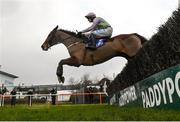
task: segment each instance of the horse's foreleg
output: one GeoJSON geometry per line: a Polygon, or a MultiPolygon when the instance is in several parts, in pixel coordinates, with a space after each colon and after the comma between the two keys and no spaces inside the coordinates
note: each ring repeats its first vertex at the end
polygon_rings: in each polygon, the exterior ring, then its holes
{"type": "Polygon", "coordinates": [[[63,72],[63,65],[60,60],[58,67],[57,68],[56,74],[58,78],[58,81],[64,83],[64,77],[62,76],[63,72]]]}
{"type": "Polygon", "coordinates": [[[60,82],[64,83],[63,70],[63,65],[66,65],[79,67],[81,64],[81,60],[80,62],[77,58],[73,57],[69,57],[71,58],[64,59],[59,62],[59,66],[58,64],[56,75],[57,74],[59,82],[60,82]]]}

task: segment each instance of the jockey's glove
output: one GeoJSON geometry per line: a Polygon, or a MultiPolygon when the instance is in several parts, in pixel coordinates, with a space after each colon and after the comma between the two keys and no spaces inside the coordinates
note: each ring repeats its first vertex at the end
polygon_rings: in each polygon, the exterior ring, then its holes
{"type": "Polygon", "coordinates": [[[83,36],[82,35],[82,32],[78,32],[77,35],[79,37],[83,36]]]}

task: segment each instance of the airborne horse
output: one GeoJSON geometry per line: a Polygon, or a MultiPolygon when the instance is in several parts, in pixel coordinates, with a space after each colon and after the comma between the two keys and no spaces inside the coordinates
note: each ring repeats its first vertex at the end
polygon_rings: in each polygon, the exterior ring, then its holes
{"type": "Polygon", "coordinates": [[[58,27],[57,25],[50,33],[45,41],[41,46],[44,51],[46,51],[52,46],[61,43],[65,45],[68,50],[70,57],[66,59],[61,60],[58,65],[56,74],[57,74],[59,82],[64,82],[63,71],[63,65],[66,65],[78,67],[81,65],[88,66],[90,66],[102,63],[116,56],[121,56],[126,58],[127,59],[131,58],[131,57],[135,56],[138,51],[142,46],[142,45],[146,40],[145,38],[135,33],[129,34],[124,34],[116,36],[110,39],[106,42],[104,46],[100,47],[95,50],[91,50],[86,48],[82,38],[78,37],[76,33],[61,29],[57,31],[58,27]]]}

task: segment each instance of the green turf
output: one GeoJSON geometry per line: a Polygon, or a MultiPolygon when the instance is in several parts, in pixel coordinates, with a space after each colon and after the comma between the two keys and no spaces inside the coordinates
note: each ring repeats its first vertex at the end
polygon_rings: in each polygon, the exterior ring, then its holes
{"type": "Polygon", "coordinates": [[[34,105],[30,107],[23,105],[18,105],[14,107],[7,106],[3,107],[0,108],[0,120],[6,121],[10,120],[11,121],[19,121],[21,120],[26,121],[30,120],[39,121],[37,120],[46,121],[56,121],[60,120],[65,121],[65,120],[72,121],[70,120],[79,121],[79,120],[86,121],[86,120],[93,121],[97,121],[102,120],[100,121],[121,120],[150,120],[180,120],[180,111],[176,110],[172,110],[154,109],[131,108],[121,108],[117,106],[101,105],[59,105],[55,106],[47,105],[34,105]]]}

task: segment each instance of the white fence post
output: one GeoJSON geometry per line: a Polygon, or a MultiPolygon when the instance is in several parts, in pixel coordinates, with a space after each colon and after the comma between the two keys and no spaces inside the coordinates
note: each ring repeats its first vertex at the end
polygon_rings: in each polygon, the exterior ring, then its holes
{"type": "Polygon", "coordinates": [[[4,95],[2,95],[2,106],[4,106],[4,95]]]}
{"type": "Polygon", "coordinates": [[[2,105],[2,95],[0,95],[0,108],[2,105]]]}
{"type": "Polygon", "coordinates": [[[30,102],[29,106],[32,106],[32,96],[30,94],[30,102]]]}

